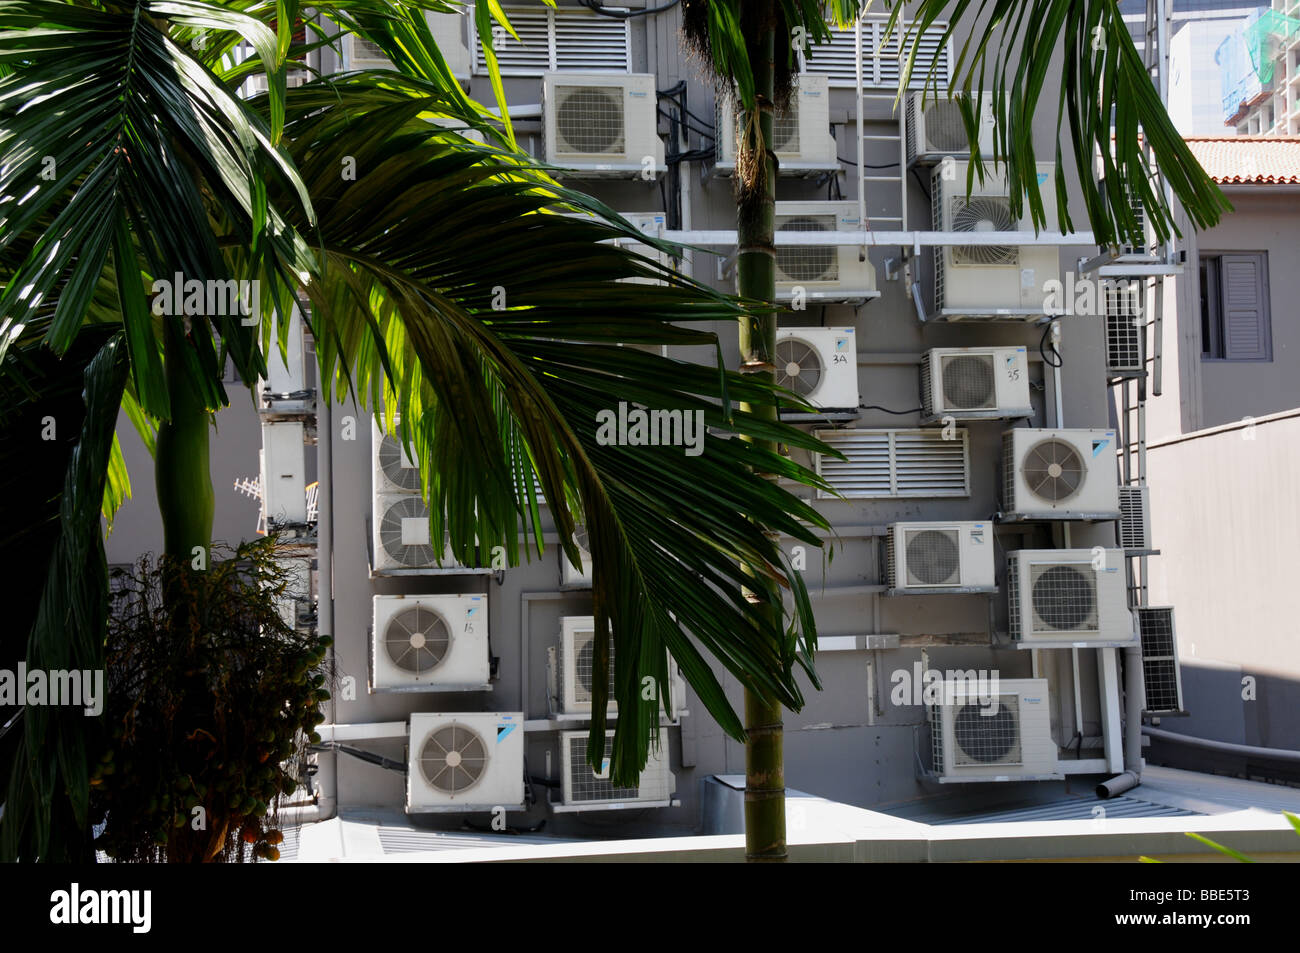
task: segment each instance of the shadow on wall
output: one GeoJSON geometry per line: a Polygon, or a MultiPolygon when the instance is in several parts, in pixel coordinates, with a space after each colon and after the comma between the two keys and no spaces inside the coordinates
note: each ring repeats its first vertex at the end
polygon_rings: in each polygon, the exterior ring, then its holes
{"type": "MultiPolygon", "coordinates": [[[[1266,748],[1300,750],[1300,680],[1226,665],[1207,665],[1185,660],[1181,667],[1185,717],[1161,717],[1155,727],[1196,738],[1266,748]]],[[[1153,738],[1143,754],[1149,763],[1190,770],[1300,785],[1300,761],[1288,762],[1236,753],[1220,752],[1153,738]]]]}

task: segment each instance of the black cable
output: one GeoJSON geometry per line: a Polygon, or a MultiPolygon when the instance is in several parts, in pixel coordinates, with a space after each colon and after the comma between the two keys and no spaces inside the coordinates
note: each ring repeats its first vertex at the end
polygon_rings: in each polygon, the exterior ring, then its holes
{"type": "Polygon", "coordinates": [[[376,765],[405,774],[407,773],[407,765],[374,753],[333,742],[325,742],[320,744],[310,745],[309,750],[318,752],[333,751],[345,754],[376,765]]]}
{"type": "MultiPolygon", "coordinates": [[[[864,164],[863,168],[870,169],[885,169],[897,167],[901,164],[898,161],[881,165],[864,164]]],[[[855,167],[857,167],[858,163],[844,157],[837,156],[839,161],[855,167]]]]}
{"type": "Polygon", "coordinates": [[[902,411],[898,410],[894,410],[877,405],[866,405],[860,404],[858,409],[867,410],[877,410],[889,414],[903,416],[922,412],[924,408],[920,407],[914,409],[902,411]]]}
{"type": "Polygon", "coordinates": [[[1040,339],[1039,346],[1040,355],[1048,366],[1059,369],[1063,366],[1063,359],[1053,343],[1050,346],[1052,352],[1055,356],[1055,360],[1049,357],[1045,348],[1052,326],[1053,322],[1048,322],[1044,327],[1043,334],[1040,339]]]}
{"type": "Polygon", "coordinates": [[[712,141],[714,140],[713,130],[706,130],[694,127],[687,122],[684,122],[668,112],[661,107],[658,107],[658,114],[670,120],[674,124],[684,125],[688,129],[712,141]]]}
{"type": "Polygon", "coordinates": [[[612,10],[604,7],[596,0],[578,0],[580,5],[587,8],[600,15],[615,19],[626,20],[655,14],[669,10],[678,5],[681,0],[673,0],[658,7],[629,11],[612,10]]]}

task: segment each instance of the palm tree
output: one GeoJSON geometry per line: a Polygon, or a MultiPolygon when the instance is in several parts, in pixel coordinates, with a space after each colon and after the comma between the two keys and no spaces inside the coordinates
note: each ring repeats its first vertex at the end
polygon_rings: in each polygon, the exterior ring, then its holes
{"type": "MultiPolygon", "coordinates": [[[[778,442],[816,450],[820,444],[761,411],[776,395],[766,382],[617,344],[718,344],[698,323],[737,320],[739,304],[609,240],[642,235],[594,199],[555,184],[457,88],[426,29],[422,9],[451,10],[449,4],[340,0],[314,9],[326,19],[381,46],[401,71],[325,77],[286,92],[285,69],[315,43],[293,44],[294,3],[139,0],[122,5],[0,0],[0,210],[0,427],[8,472],[23,470],[35,425],[53,418],[56,436],[37,457],[57,485],[14,485],[0,548],[30,568],[3,656],[43,668],[102,668],[107,586],[99,512],[113,512],[128,487],[112,427],[123,409],[153,448],[167,555],[201,566],[213,533],[207,437],[215,411],[229,402],[219,372],[228,354],[245,381],[266,373],[273,321],[308,295],[324,400],[354,396],[380,414],[401,407],[403,433],[418,457],[435,539],[448,532],[454,553],[466,562],[476,547],[503,547],[514,564],[541,547],[541,525],[530,477],[542,487],[568,556],[576,562],[575,525],[585,524],[595,567],[593,599],[597,624],[611,631],[619,718],[610,771],[618,783],[631,783],[646,763],[660,705],[641,691],[644,676],[666,689],[669,651],[711,715],[737,739],[745,735],[706,655],[755,692],[796,710],[803,704],[789,645],[811,646],[809,599],[774,539],[778,533],[816,546],[820,515],[760,473],[824,487],[819,478],[769,449],[778,442]],[[700,456],[605,445],[597,438],[597,412],[622,403],[701,413],[710,430],[700,456]],[[169,315],[158,282],[179,275],[187,282],[260,281],[256,319],[206,305],[169,315]],[[257,70],[266,72],[270,93],[245,102],[233,90],[257,70]],[[789,587],[797,607],[786,629],[780,590],[789,587]],[[232,63],[236,43],[252,45],[254,60],[232,63]]],[[[87,858],[87,759],[95,744],[80,713],[37,706],[4,727],[9,765],[0,855],[51,860],[87,858]]],[[[595,698],[592,738],[604,737],[604,698],[595,698]]],[[[597,653],[597,694],[610,661],[608,650],[597,653]]]]}
{"type": "MultiPolygon", "coordinates": [[[[1113,0],[1000,0],[978,4],[970,0],[923,0],[908,4],[886,0],[891,35],[901,26],[905,10],[912,17],[900,46],[899,98],[908,89],[923,31],[937,21],[949,22],[940,44],[957,43],[959,52],[951,90],[977,91],[990,79],[994,88],[995,160],[1005,164],[1015,217],[1027,199],[1036,229],[1056,224],[1063,231],[1073,230],[1066,197],[1066,152],[1056,152],[1059,223],[1046,223],[1036,176],[1031,125],[1055,57],[1065,53],[1064,94],[1058,105],[1059,120],[1070,122],[1075,170],[1082,184],[1088,220],[1101,243],[1115,243],[1118,236],[1142,241],[1142,232],[1122,191],[1123,182],[1133,182],[1162,241],[1174,224],[1164,196],[1151,185],[1151,163],[1138,134],[1143,130],[1155,163],[1197,227],[1212,225],[1229,205],[1197,163],[1172,124],[1113,0]],[[1104,156],[1106,192],[1102,192],[1092,170],[1094,150],[1104,156]],[[977,15],[983,16],[967,41],[961,35],[977,15]]],[[[798,66],[797,49],[805,39],[815,44],[830,39],[829,23],[847,28],[871,6],[852,0],[682,0],[683,39],[711,66],[719,95],[736,101],[744,130],[737,147],[738,289],[746,298],[762,302],[775,301],[774,222],[776,159],[771,148],[773,110],[786,104],[798,66]]],[[[786,859],[781,705],[775,699],[747,691],[746,850],[749,860],[786,859]]],[[[741,369],[752,380],[772,381],[776,323],[774,312],[752,309],[739,319],[741,369]]],[[[960,99],[968,130],[976,130],[975,101],[960,99]]],[[[925,78],[934,94],[947,96],[931,74],[925,78]]],[[[752,410],[775,420],[776,409],[765,405],[752,410]]],[[[982,159],[972,135],[973,164],[982,159]]],[[[767,600],[775,624],[780,612],[767,600]]]]}

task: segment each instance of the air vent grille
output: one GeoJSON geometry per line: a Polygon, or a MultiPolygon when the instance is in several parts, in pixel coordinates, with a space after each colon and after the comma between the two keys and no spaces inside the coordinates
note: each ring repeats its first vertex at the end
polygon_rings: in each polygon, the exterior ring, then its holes
{"type": "Polygon", "coordinates": [[[818,430],[817,436],[845,455],[844,461],[824,456],[817,457],[817,471],[844,496],[852,498],[895,497],[969,497],[968,431],[959,428],[947,440],[939,430],[818,430]]]}
{"type": "MultiPolygon", "coordinates": [[[[569,795],[573,803],[636,800],[640,792],[638,787],[617,787],[606,777],[597,777],[587,762],[589,740],[585,737],[571,736],[566,739],[570,747],[569,778],[569,795]]],[[[612,737],[606,737],[603,755],[606,770],[601,773],[607,775],[607,768],[612,752],[612,737]]]]}
{"type": "Polygon", "coordinates": [[[1152,713],[1183,712],[1180,673],[1172,607],[1138,607],[1137,611],[1141,638],[1143,671],[1146,697],[1145,710],[1152,713]]]}
{"type": "Polygon", "coordinates": [[[1097,597],[1095,572],[1088,565],[1052,565],[1034,564],[1030,571],[1031,598],[1036,632],[1063,632],[1096,630],[1097,626],[1097,597]]]}
{"type": "Polygon", "coordinates": [[[1121,285],[1106,288],[1104,292],[1106,301],[1106,364],[1108,373],[1133,373],[1143,371],[1143,328],[1141,322],[1139,302],[1140,289],[1121,285]]]}
{"type": "Polygon", "coordinates": [[[556,118],[557,154],[594,154],[621,155],[625,150],[624,140],[625,132],[623,89],[616,86],[560,86],[556,88],[557,105],[556,118]]]}
{"type": "Polygon", "coordinates": [[[909,585],[938,586],[960,585],[960,540],[957,530],[921,530],[905,532],[906,560],[909,585]]]}
{"type": "Polygon", "coordinates": [[[944,406],[946,410],[966,410],[987,409],[996,407],[997,398],[994,371],[994,355],[950,355],[941,359],[944,406]]]}
{"type": "Polygon", "coordinates": [[[1005,694],[998,696],[996,704],[987,706],[977,703],[962,704],[953,715],[953,732],[955,750],[953,760],[954,766],[991,765],[1017,765],[1022,763],[1019,723],[1019,696],[1005,694]]]}
{"type": "MultiPolygon", "coordinates": [[[[777,280],[792,282],[833,282],[838,280],[838,249],[834,246],[779,246],[776,251],[777,280]]],[[[804,215],[806,216],[777,217],[776,231],[828,232],[836,230],[836,219],[834,215],[804,215]]]]}

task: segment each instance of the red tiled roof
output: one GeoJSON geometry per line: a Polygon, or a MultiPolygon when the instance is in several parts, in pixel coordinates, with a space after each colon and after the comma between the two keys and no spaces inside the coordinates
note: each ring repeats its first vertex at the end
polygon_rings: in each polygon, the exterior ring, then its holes
{"type": "Polygon", "coordinates": [[[1190,137],[1185,140],[1197,160],[1217,184],[1300,184],[1300,137],[1242,137],[1190,137]]]}

